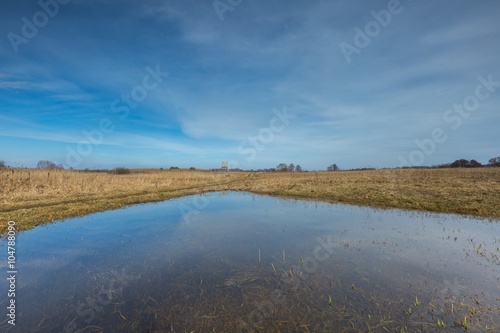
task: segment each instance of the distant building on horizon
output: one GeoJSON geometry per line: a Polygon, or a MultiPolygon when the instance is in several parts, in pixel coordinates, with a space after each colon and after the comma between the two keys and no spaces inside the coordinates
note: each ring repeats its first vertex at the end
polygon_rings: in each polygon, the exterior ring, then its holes
{"type": "Polygon", "coordinates": [[[327,166],[327,171],[338,171],[339,169],[337,165],[335,164],[330,165],[328,168],[327,166]]]}

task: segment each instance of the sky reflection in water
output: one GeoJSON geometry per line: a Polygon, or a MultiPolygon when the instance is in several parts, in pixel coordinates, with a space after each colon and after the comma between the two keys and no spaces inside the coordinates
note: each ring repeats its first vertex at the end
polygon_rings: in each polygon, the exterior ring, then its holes
{"type": "MultiPolygon", "coordinates": [[[[17,248],[18,279],[17,284],[17,324],[14,328],[3,321],[0,330],[10,332],[77,332],[81,331],[202,332],[251,332],[308,331],[315,332],[345,331],[352,332],[399,330],[434,332],[442,320],[445,324],[441,331],[462,332],[465,318],[469,329],[484,329],[500,322],[500,221],[479,220],[451,215],[408,212],[284,199],[234,192],[224,192],[182,198],[96,214],[36,228],[18,235],[17,248]]],[[[6,272],[6,240],[1,239],[0,267],[6,272]]],[[[0,298],[4,307],[8,299],[5,292],[0,298]]],[[[2,278],[1,289],[7,290],[7,282],[2,278]]]]}

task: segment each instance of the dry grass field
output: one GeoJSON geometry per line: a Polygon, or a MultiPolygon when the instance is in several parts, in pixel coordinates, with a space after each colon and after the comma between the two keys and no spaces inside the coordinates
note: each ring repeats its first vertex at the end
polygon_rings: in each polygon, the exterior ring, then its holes
{"type": "Polygon", "coordinates": [[[101,172],[87,172],[64,170],[0,169],[0,232],[5,231],[8,220],[14,220],[19,230],[30,229],[37,225],[105,210],[120,208],[132,204],[164,200],[187,195],[212,191],[232,190],[333,202],[388,208],[397,208],[436,212],[456,213],[500,219],[500,168],[480,168],[476,169],[403,169],[333,172],[271,173],[254,173],[246,172],[230,173],[192,170],[133,170],[131,174],[113,174],[101,172]]]}

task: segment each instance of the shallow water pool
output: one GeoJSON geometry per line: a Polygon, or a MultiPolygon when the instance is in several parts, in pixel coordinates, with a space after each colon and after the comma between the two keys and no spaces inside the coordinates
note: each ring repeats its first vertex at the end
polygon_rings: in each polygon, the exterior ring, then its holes
{"type": "MultiPolygon", "coordinates": [[[[500,221],[481,220],[453,215],[419,213],[285,199],[235,192],[221,192],[175,199],[159,203],[138,205],[39,227],[17,235],[16,326],[10,325],[6,316],[8,281],[2,278],[0,301],[5,312],[0,327],[1,332],[377,332],[451,332],[500,330],[500,221]]],[[[7,277],[7,243],[4,238],[0,242],[0,267],[7,277]]]]}

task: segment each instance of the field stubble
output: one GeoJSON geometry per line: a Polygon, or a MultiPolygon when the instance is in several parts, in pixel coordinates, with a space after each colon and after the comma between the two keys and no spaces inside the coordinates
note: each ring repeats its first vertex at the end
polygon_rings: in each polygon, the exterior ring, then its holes
{"type": "Polygon", "coordinates": [[[37,225],[105,210],[121,208],[133,204],[165,200],[176,197],[207,192],[231,190],[315,200],[387,208],[395,208],[447,213],[454,213],[500,219],[500,168],[481,168],[477,169],[397,169],[331,172],[309,172],[293,173],[283,172],[265,173],[243,172],[218,172],[194,170],[136,170],[124,175],[101,172],[86,172],[66,170],[0,169],[0,232],[5,232],[8,220],[15,220],[19,230],[30,229],[37,225]]]}

